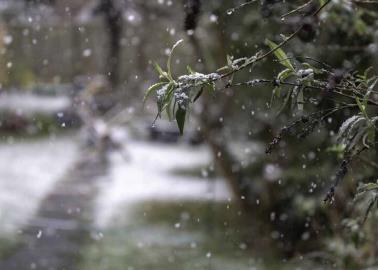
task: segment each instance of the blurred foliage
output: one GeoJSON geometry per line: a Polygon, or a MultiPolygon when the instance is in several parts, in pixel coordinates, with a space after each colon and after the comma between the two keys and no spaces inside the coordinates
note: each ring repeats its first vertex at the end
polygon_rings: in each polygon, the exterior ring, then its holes
{"type": "MultiPolygon", "coordinates": [[[[336,256],[333,263],[340,267],[349,269],[377,265],[375,243],[361,236],[359,243],[352,241],[347,232],[351,224],[356,224],[359,234],[371,233],[369,229],[375,222],[374,218],[366,218],[371,210],[376,216],[377,203],[376,188],[366,193],[355,187],[359,184],[373,182],[365,185],[374,186],[377,178],[376,148],[377,110],[376,34],[377,20],[376,4],[357,1],[311,1],[300,7],[297,2],[263,1],[261,6],[253,1],[242,4],[234,3],[228,6],[209,1],[204,4],[203,14],[215,16],[221,39],[216,39],[216,28],[208,25],[196,30],[203,47],[204,61],[217,73],[199,73],[192,69],[186,75],[178,76],[176,80],[165,79],[161,70],[160,79],[173,82],[167,92],[164,84],[158,84],[149,90],[158,92],[158,116],[167,108],[171,109],[168,115],[174,115],[176,110],[184,109],[187,114],[205,88],[210,90],[216,98],[201,112],[212,117],[210,108],[218,107],[219,114],[214,114],[213,121],[219,123],[212,134],[221,143],[223,152],[229,150],[231,141],[260,140],[267,143],[267,137],[275,136],[266,149],[270,156],[262,155],[245,167],[250,162],[233,157],[229,166],[240,183],[248,187],[249,214],[265,221],[271,229],[277,232],[277,247],[290,256],[301,252],[310,253],[319,249],[336,256]],[[176,106],[182,96],[175,94],[184,92],[187,99],[184,107],[176,106]],[[349,205],[356,193],[364,198],[353,206],[349,205]],[[207,31],[211,41],[201,41],[201,31],[207,31]],[[216,59],[223,58],[224,67],[217,69],[216,59]],[[259,203],[258,211],[252,206],[257,199],[259,203]],[[225,49],[219,50],[218,40],[224,45],[225,49]],[[334,204],[330,206],[323,203],[323,199],[334,204]],[[353,215],[352,210],[360,213],[353,215]],[[226,51],[228,55],[220,55],[226,51]]],[[[183,126],[182,119],[176,119],[181,130],[183,126]]]]}
{"type": "MultiPolygon", "coordinates": [[[[268,236],[270,244],[283,258],[309,265],[342,269],[355,269],[377,266],[377,204],[376,200],[377,160],[376,146],[377,102],[377,4],[372,1],[311,1],[307,2],[267,0],[259,1],[183,1],[158,1],[125,1],[124,24],[120,41],[122,52],[120,57],[121,97],[116,100],[136,106],[133,97],[139,99],[148,85],[152,85],[146,96],[158,95],[151,99],[158,104],[158,116],[165,112],[177,122],[180,132],[191,129],[204,132],[203,136],[215,150],[214,155],[219,171],[232,172],[224,174],[231,184],[235,178],[241,190],[235,192],[239,203],[248,207],[241,210],[249,220],[257,220],[261,235],[268,236]],[[268,146],[270,155],[244,147],[245,156],[234,152],[234,142],[244,145],[254,142],[268,146]],[[334,204],[328,205],[323,202],[325,196],[334,204]],[[182,39],[181,45],[172,48],[172,44],[182,39]],[[319,13],[318,8],[327,3],[319,13]],[[189,118],[189,113],[197,119],[189,118]]],[[[104,27],[98,18],[84,20],[80,10],[87,11],[86,1],[76,1],[68,12],[62,1],[56,1],[56,9],[47,8],[43,24],[33,10],[3,13],[1,33],[0,49],[4,57],[0,59],[0,75],[2,86],[27,88],[35,83],[76,82],[80,75],[91,78],[98,73],[104,73],[107,67],[103,57],[108,46],[102,37],[104,27]],[[26,19],[31,15],[32,23],[26,19]]],[[[42,132],[53,132],[60,127],[50,118],[38,116],[28,120],[42,132]]],[[[112,240],[104,244],[108,249],[117,239],[121,247],[125,236],[110,232],[112,240]]],[[[104,250],[100,243],[98,250],[88,252],[91,259],[104,250]]],[[[2,123],[12,120],[13,116],[1,114],[2,123]]],[[[221,238],[215,245],[221,245],[225,240],[221,238]]],[[[150,100],[146,100],[146,107],[150,108],[150,100]]],[[[246,235],[248,241],[255,237],[246,235]]]]}

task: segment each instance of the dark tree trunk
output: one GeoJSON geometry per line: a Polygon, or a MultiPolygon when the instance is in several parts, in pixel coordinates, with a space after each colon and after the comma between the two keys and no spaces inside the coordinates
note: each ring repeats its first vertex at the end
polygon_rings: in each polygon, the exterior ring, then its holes
{"type": "MultiPolygon", "coordinates": [[[[227,181],[235,197],[235,201],[246,211],[251,210],[251,205],[248,199],[250,196],[248,187],[243,182],[243,176],[241,172],[234,172],[232,168],[234,161],[228,147],[227,141],[219,140],[222,127],[218,120],[221,115],[212,115],[206,111],[199,116],[202,128],[202,133],[205,140],[209,145],[215,160],[216,164],[227,181]]],[[[188,31],[192,30],[188,37],[193,47],[194,53],[197,59],[200,59],[203,64],[203,72],[209,72],[209,65],[205,59],[199,42],[194,31],[197,26],[197,22],[199,15],[201,4],[200,0],[187,0],[184,5],[186,16],[184,22],[184,30],[188,31]]],[[[205,90],[202,96],[202,101],[203,109],[209,111],[213,111],[209,108],[211,107],[210,97],[205,90]]],[[[231,107],[229,103],[233,99],[227,98],[222,101],[220,112],[224,112],[231,107]]],[[[223,37],[219,34],[219,44],[223,44],[223,37]]],[[[225,56],[225,48],[221,45],[220,49],[225,56]]]]}
{"type": "Polygon", "coordinates": [[[119,62],[120,54],[120,41],[122,33],[122,13],[116,6],[113,0],[100,0],[99,4],[95,10],[95,14],[102,14],[104,17],[105,27],[108,37],[109,43],[107,59],[106,73],[109,77],[109,79],[113,89],[117,87],[119,83],[120,61],[119,62]]]}

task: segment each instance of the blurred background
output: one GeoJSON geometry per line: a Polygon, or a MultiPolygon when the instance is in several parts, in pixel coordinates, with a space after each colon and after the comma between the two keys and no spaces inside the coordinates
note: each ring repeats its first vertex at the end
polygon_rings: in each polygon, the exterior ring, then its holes
{"type": "MultiPolygon", "coordinates": [[[[364,208],[350,204],[357,181],[374,177],[378,167],[361,162],[340,188],[335,204],[330,207],[321,203],[339,160],[337,153],[327,150],[345,114],[331,118],[306,140],[283,140],[275,154],[265,155],[265,147],[291,116],[283,114],[279,117],[267,107],[272,92],[272,86],[227,88],[212,95],[205,95],[194,105],[183,136],[179,136],[178,128],[164,117],[154,122],[157,111],[154,97],[143,104],[143,97],[147,88],[158,80],[153,63],[165,64],[173,43],[182,38],[184,42],[175,52],[173,59],[173,72],[177,75],[184,73],[187,65],[200,72],[210,72],[226,64],[227,55],[238,57],[249,56],[264,48],[264,38],[274,39],[282,33],[289,33],[296,29],[302,18],[298,15],[281,21],[280,16],[296,7],[300,1],[259,1],[239,9],[231,9],[245,2],[236,0],[187,1],[150,0],[0,0],[0,269],[154,269],[158,270],[179,269],[359,269],[377,264],[378,249],[377,214],[373,215],[362,228],[357,221],[364,208]]],[[[358,6],[358,11],[351,1],[333,1],[325,11],[307,25],[290,46],[289,55],[309,56],[339,69],[365,70],[369,66],[378,67],[377,51],[378,41],[376,5],[364,4],[358,6]]],[[[235,76],[241,81],[256,78],[272,78],[280,69],[279,65],[268,59],[247,72],[235,76]]]]}

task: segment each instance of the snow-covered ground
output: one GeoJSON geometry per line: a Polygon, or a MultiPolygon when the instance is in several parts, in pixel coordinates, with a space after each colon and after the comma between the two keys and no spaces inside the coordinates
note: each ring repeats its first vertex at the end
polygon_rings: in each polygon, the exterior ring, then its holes
{"type": "Polygon", "coordinates": [[[101,190],[97,202],[96,220],[97,226],[104,227],[110,223],[113,219],[119,215],[124,215],[133,210],[134,204],[152,201],[167,201],[190,200],[195,201],[214,200],[223,201],[229,199],[232,195],[223,179],[215,179],[207,180],[189,176],[180,176],[171,172],[175,169],[189,169],[208,165],[211,161],[210,150],[206,147],[193,147],[182,145],[172,145],[131,141],[127,145],[127,150],[130,158],[127,162],[119,153],[112,154],[109,179],[102,184],[101,190]]]}
{"type": "Polygon", "coordinates": [[[77,158],[78,148],[74,138],[58,138],[54,139],[41,139],[33,141],[21,142],[15,142],[11,144],[1,143],[0,150],[0,236],[9,235],[9,233],[13,233],[34,214],[40,202],[52,188],[54,184],[63,177],[66,171],[77,158]]]}
{"type": "Polygon", "coordinates": [[[66,109],[70,107],[71,102],[69,98],[65,96],[45,96],[32,94],[12,92],[8,93],[4,92],[0,94],[0,109],[14,111],[20,114],[43,113],[55,113],[66,109]]]}
{"type": "MultiPolygon", "coordinates": [[[[232,196],[227,185],[223,179],[205,179],[198,176],[182,175],[174,174],[173,170],[204,168],[211,163],[212,158],[208,148],[204,146],[194,147],[178,144],[170,145],[125,139],[128,159],[119,152],[112,153],[110,157],[110,167],[107,174],[99,184],[99,192],[96,201],[95,222],[98,227],[106,227],[114,218],[123,217],[128,214],[132,214],[134,208],[137,204],[152,201],[205,201],[209,200],[224,201],[229,200],[232,196]]],[[[50,192],[57,181],[64,179],[64,175],[79,157],[79,151],[75,136],[52,139],[41,139],[33,141],[21,142],[17,141],[11,144],[0,143],[0,236],[14,232],[24,224],[36,211],[40,202],[50,192]]]]}

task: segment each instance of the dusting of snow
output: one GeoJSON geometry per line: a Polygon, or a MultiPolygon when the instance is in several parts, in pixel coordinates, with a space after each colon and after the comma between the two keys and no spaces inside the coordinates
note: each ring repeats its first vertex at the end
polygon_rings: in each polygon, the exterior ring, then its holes
{"type": "Polygon", "coordinates": [[[77,148],[74,140],[67,138],[49,139],[44,139],[31,142],[15,142],[12,144],[0,144],[0,235],[7,235],[13,233],[32,217],[37,209],[40,202],[53,187],[56,182],[62,179],[66,171],[76,159],[77,152],[77,148]]]}
{"type": "Polygon", "coordinates": [[[6,110],[15,111],[20,114],[27,114],[39,112],[46,113],[53,113],[58,111],[62,111],[68,108],[71,103],[69,98],[65,96],[42,96],[33,94],[15,93],[6,93],[4,92],[0,94],[0,110],[6,110]]]}
{"type": "Polygon", "coordinates": [[[297,71],[297,76],[300,78],[313,79],[314,75],[314,70],[310,68],[308,69],[301,69],[297,71]]]}
{"type": "Polygon", "coordinates": [[[132,214],[124,212],[132,211],[134,204],[150,201],[177,201],[182,200],[203,201],[210,200],[225,201],[233,197],[224,180],[218,179],[209,181],[197,177],[176,175],[172,174],[172,170],[177,169],[190,168],[202,166],[211,162],[211,155],[209,149],[205,147],[191,149],[189,146],[179,146],[175,145],[171,146],[164,144],[154,144],[142,142],[130,142],[127,147],[130,157],[130,161],[126,161],[116,152],[112,158],[112,163],[110,171],[110,180],[104,183],[97,201],[97,211],[96,226],[105,227],[112,221],[115,216],[119,215],[132,214]]]}
{"type": "Polygon", "coordinates": [[[190,99],[188,95],[190,94],[188,93],[190,89],[188,88],[179,88],[174,94],[175,100],[180,107],[184,109],[186,109],[189,103],[190,99]]]}
{"type": "Polygon", "coordinates": [[[158,88],[157,93],[158,99],[165,96],[166,93],[169,85],[167,84],[163,85],[159,90],[158,88]]]}
{"type": "Polygon", "coordinates": [[[178,78],[179,85],[195,85],[203,83],[207,83],[220,79],[220,75],[216,73],[205,74],[196,72],[195,73],[186,75],[183,75],[178,78]]]}

